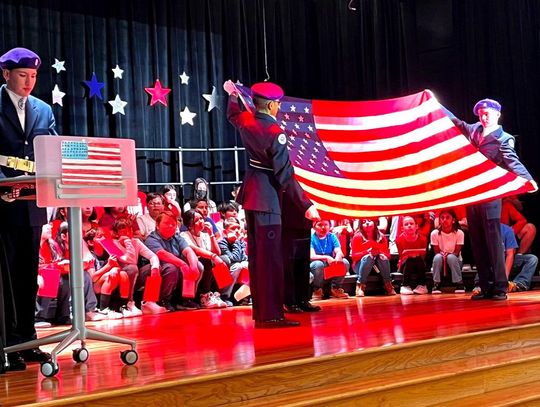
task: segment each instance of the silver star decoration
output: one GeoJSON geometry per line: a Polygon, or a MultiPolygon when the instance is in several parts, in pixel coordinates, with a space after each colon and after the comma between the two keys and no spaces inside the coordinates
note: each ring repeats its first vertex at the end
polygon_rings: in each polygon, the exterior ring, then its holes
{"type": "Polygon", "coordinates": [[[111,69],[114,74],[114,78],[117,78],[122,79],[122,75],[124,71],[124,70],[121,69],[117,63],[116,66],[116,67],[112,69],[111,69]]]}
{"type": "Polygon", "coordinates": [[[217,90],[215,86],[213,86],[212,93],[210,94],[203,94],[202,97],[209,102],[209,103],[207,111],[209,112],[214,108],[217,106],[218,98],[217,90]]]}
{"type": "Polygon", "coordinates": [[[179,76],[181,80],[181,84],[183,84],[187,85],[190,77],[185,73],[185,71],[179,76]]]}
{"type": "Polygon", "coordinates": [[[111,100],[107,102],[112,106],[112,114],[120,113],[125,116],[124,108],[128,103],[124,101],[123,102],[118,94],[117,94],[114,100],[111,100]]]}
{"type": "Polygon", "coordinates": [[[182,126],[183,125],[187,123],[193,126],[194,125],[193,120],[193,119],[196,115],[196,113],[192,113],[187,106],[186,106],[183,111],[180,112],[181,122],[182,126]]]}
{"type": "Polygon", "coordinates": [[[65,61],[59,61],[56,57],[55,59],[55,63],[51,66],[58,72],[56,73],[60,73],[62,71],[66,71],[65,66],[64,68],[65,61]]]}
{"type": "Polygon", "coordinates": [[[57,84],[55,84],[55,86],[52,92],[53,105],[54,104],[58,104],[63,107],[63,103],[62,99],[65,95],[65,93],[60,91],[60,90],[57,84]]]}

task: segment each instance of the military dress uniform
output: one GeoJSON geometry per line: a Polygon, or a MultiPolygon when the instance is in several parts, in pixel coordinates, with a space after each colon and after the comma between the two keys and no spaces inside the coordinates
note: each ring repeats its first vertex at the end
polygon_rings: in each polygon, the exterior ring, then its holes
{"type": "MultiPolygon", "coordinates": [[[[10,202],[3,199],[0,202],[0,235],[5,252],[5,261],[2,265],[2,273],[9,273],[9,284],[4,280],[3,292],[13,298],[15,311],[5,313],[7,347],[35,339],[36,333],[34,325],[36,300],[39,251],[41,228],[47,221],[46,208],[38,208],[34,200],[17,200],[10,202]]],[[[27,174],[34,169],[29,166],[34,160],[34,151],[33,142],[36,135],[55,134],[55,122],[51,107],[41,100],[32,96],[20,97],[17,104],[12,98],[17,97],[14,93],[10,96],[7,86],[3,85],[0,89],[0,165],[0,178],[9,178],[27,174]],[[24,117],[24,129],[19,118],[24,117]],[[13,158],[19,159],[18,164],[13,158]],[[22,114],[16,110],[23,110],[22,114]]],[[[0,68],[10,70],[20,68],[38,69],[41,62],[36,54],[24,48],[15,48],[0,57],[0,68]]],[[[22,352],[28,360],[41,360],[42,354],[31,350],[22,352]]]]}
{"type": "MultiPolygon", "coordinates": [[[[242,205],[246,213],[248,244],[248,257],[250,277],[250,286],[253,302],[253,319],[260,322],[284,319],[284,263],[282,241],[283,222],[288,222],[283,217],[283,201],[296,208],[297,213],[303,217],[306,211],[312,204],[294,177],[293,167],[289,159],[286,136],[272,116],[259,111],[254,114],[247,111],[243,111],[237,97],[232,94],[229,99],[228,116],[231,123],[239,130],[249,161],[242,187],[238,193],[237,202],[242,205]]],[[[253,85],[252,89],[254,95],[270,100],[280,100],[284,93],[274,90],[277,85],[266,83],[253,85]]]]}
{"type": "MultiPolygon", "coordinates": [[[[508,288],[508,282],[505,270],[505,262],[503,244],[500,228],[500,223],[502,200],[496,199],[491,201],[471,205],[467,207],[467,220],[470,239],[479,279],[479,285],[482,291],[482,298],[490,298],[496,295],[496,299],[504,299],[508,288]]],[[[487,135],[483,135],[483,128],[481,123],[469,124],[454,118],[453,121],[469,139],[472,144],[485,156],[497,165],[517,175],[529,180],[534,179],[520,161],[514,149],[515,137],[503,131],[502,125],[487,135]]],[[[478,102],[473,109],[474,114],[478,116],[478,110],[482,108],[490,108],[500,112],[501,108],[499,103],[490,99],[485,99],[478,102]]]]}

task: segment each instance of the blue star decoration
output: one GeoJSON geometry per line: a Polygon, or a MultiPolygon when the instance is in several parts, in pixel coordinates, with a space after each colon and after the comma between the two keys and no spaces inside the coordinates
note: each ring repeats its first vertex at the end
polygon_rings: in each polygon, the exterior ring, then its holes
{"type": "Polygon", "coordinates": [[[88,87],[90,91],[89,96],[89,98],[96,96],[101,100],[103,100],[103,97],[101,93],[101,89],[104,87],[104,83],[98,81],[95,72],[94,72],[90,81],[84,81],[84,82],[88,87]]]}

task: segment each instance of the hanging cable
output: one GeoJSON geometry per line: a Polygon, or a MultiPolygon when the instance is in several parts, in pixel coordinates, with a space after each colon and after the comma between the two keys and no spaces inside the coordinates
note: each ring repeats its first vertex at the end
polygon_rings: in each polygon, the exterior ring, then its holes
{"type": "Polygon", "coordinates": [[[350,0],[348,4],[348,9],[354,11],[358,10],[357,9],[356,7],[353,7],[353,4],[355,0],[350,0]]]}
{"type": "Polygon", "coordinates": [[[267,43],[265,15],[265,10],[264,1],[262,1],[263,22],[263,34],[264,54],[264,60],[266,77],[264,80],[265,82],[269,80],[270,76],[268,70],[268,62],[267,47],[267,43]]]}

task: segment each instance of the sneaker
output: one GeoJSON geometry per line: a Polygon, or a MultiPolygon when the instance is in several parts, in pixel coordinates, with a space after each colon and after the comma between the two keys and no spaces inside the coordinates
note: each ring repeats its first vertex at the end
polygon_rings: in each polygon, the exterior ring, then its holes
{"type": "Polygon", "coordinates": [[[240,300],[238,303],[239,306],[248,306],[252,304],[251,297],[251,295],[240,300]]]}
{"type": "Polygon", "coordinates": [[[517,284],[512,281],[508,281],[508,293],[513,292],[519,291],[517,289],[517,284]]]}
{"type": "Polygon", "coordinates": [[[440,283],[434,283],[431,293],[432,294],[442,294],[441,288],[440,287],[440,283]]]}
{"type": "Polygon", "coordinates": [[[319,289],[314,290],[312,297],[312,300],[322,300],[323,295],[323,291],[322,288],[317,288],[319,289]]]}
{"type": "Polygon", "coordinates": [[[123,318],[123,314],[119,312],[113,310],[107,307],[102,310],[99,310],[98,312],[103,315],[105,315],[107,319],[119,319],[123,318]]]}
{"type": "Polygon", "coordinates": [[[424,285],[418,285],[413,291],[413,293],[419,295],[423,295],[428,293],[428,290],[426,286],[424,285]]]}
{"type": "Polygon", "coordinates": [[[465,293],[465,288],[463,284],[464,283],[458,283],[457,282],[456,287],[454,292],[458,294],[465,293]]]}
{"type": "Polygon", "coordinates": [[[344,292],[343,288],[332,288],[330,291],[330,296],[333,298],[341,299],[345,299],[349,298],[349,295],[348,294],[344,292]]]}
{"type": "Polygon", "coordinates": [[[207,309],[219,308],[220,307],[218,303],[215,300],[214,294],[211,292],[209,292],[201,295],[200,298],[201,307],[207,309]]]}
{"type": "Polygon", "coordinates": [[[400,289],[400,294],[403,295],[413,295],[414,293],[410,286],[402,286],[400,289]]]}
{"type": "Polygon", "coordinates": [[[384,283],[384,287],[386,294],[387,295],[389,296],[396,295],[396,293],[393,285],[391,281],[385,281],[384,283]]]}
{"type": "Polygon", "coordinates": [[[131,312],[132,316],[138,316],[142,315],[142,311],[136,306],[135,301],[128,301],[127,305],[127,309],[131,312]]]}
{"type": "Polygon", "coordinates": [[[475,286],[472,291],[472,297],[481,295],[482,291],[480,287],[479,286],[475,286]]]}
{"type": "Polygon", "coordinates": [[[168,312],[166,308],[159,306],[156,302],[150,301],[143,301],[141,305],[143,315],[144,314],[160,314],[168,312]]]}
{"type": "MultiPolygon", "coordinates": [[[[213,294],[215,302],[218,304],[219,308],[227,308],[228,306],[227,302],[226,302],[222,300],[219,292],[214,292],[213,294]]],[[[232,303],[228,302],[230,303],[230,306],[232,306],[232,303]]]]}
{"type": "Polygon", "coordinates": [[[200,307],[197,303],[190,299],[183,299],[183,300],[175,306],[176,310],[195,310],[200,309],[200,307]]]}
{"type": "Polygon", "coordinates": [[[127,308],[127,305],[122,305],[119,310],[119,314],[120,312],[124,318],[129,318],[133,316],[132,312],[127,308]]]}
{"type": "Polygon", "coordinates": [[[92,311],[86,312],[85,316],[85,320],[88,321],[101,321],[107,319],[107,316],[102,314],[97,310],[92,311]]]}
{"type": "Polygon", "coordinates": [[[34,325],[35,328],[38,329],[48,328],[52,326],[53,325],[49,322],[45,321],[36,321],[34,325]]]}
{"type": "Polygon", "coordinates": [[[355,296],[358,297],[364,297],[365,293],[366,284],[357,283],[355,292],[355,296]]]}
{"type": "Polygon", "coordinates": [[[158,304],[167,310],[167,312],[171,312],[175,311],[175,308],[171,305],[169,301],[163,300],[158,304]]]}

